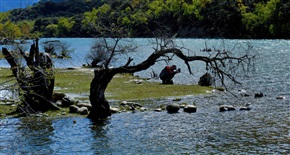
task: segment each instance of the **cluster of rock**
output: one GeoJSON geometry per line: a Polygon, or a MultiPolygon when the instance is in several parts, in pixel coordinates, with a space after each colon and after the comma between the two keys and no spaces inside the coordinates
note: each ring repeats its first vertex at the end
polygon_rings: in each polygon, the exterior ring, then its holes
{"type": "MultiPolygon", "coordinates": [[[[239,90],[240,95],[243,97],[248,97],[252,95],[248,94],[245,90],[239,90]]],[[[260,92],[258,93],[254,93],[254,98],[261,98],[266,96],[264,93],[260,92]]],[[[285,97],[287,96],[277,96],[276,99],[282,99],[282,100],[287,98],[285,97]]]]}
{"type": "MultiPolygon", "coordinates": [[[[166,109],[168,113],[178,113],[181,108],[182,108],[184,112],[193,113],[197,111],[197,107],[194,105],[186,105],[184,106],[176,104],[171,104],[166,106],[166,109]]],[[[221,112],[228,111],[236,110],[237,108],[231,105],[220,105],[219,107],[219,111],[221,112]]],[[[246,104],[246,105],[239,108],[241,110],[251,110],[251,104],[247,103],[249,104],[246,104]]]]}
{"type": "MultiPolygon", "coordinates": [[[[69,109],[69,113],[76,113],[82,115],[87,115],[91,109],[92,108],[91,104],[87,103],[80,103],[77,101],[75,101],[69,97],[68,98],[65,94],[59,93],[54,93],[53,97],[56,102],[57,106],[64,107],[68,107],[69,109]]],[[[193,104],[192,105],[182,104],[173,103],[171,104],[166,105],[162,105],[159,107],[155,107],[151,110],[158,112],[164,111],[165,110],[169,113],[178,113],[180,109],[183,109],[183,112],[191,113],[195,113],[197,111],[197,107],[193,104]]],[[[135,102],[123,101],[112,107],[110,107],[112,113],[116,113],[130,111],[139,111],[141,112],[149,110],[148,108],[144,107],[140,104],[135,102]]],[[[248,111],[252,109],[252,107],[250,103],[248,103],[243,106],[237,107],[230,105],[220,105],[219,107],[219,111],[221,112],[237,110],[237,109],[242,110],[248,111]]],[[[255,98],[263,97],[265,95],[262,93],[257,93],[256,95],[255,93],[255,98]]],[[[281,96],[279,96],[275,99],[284,99],[287,97],[281,96]]],[[[172,100],[173,101],[179,101],[182,99],[178,98],[177,98],[172,100]]]]}
{"type": "Polygon", "coordinates": [[[110,108],[112,113],[118,113],[124,111],[133,111],[137,110],[141,111],[145,111],[149,110],[141,105],[141,104],[133,102],[123,101],[119,104],[119,107],[112,107],[110,108]]]}
{"type": "MultiPolygon", "coordinates": [[[[191,105],[181,104],[183,105],[175,104],[170,104],[168,105],[163,107],[163,105],[159,106],[161,107],[156,107],[150,110],[152,110],[158,112],[164,111],[165,110],[169,113],[176,113],[181,109],[183,109],[183,111],[189,113],[193,113],[197,111],[197,109],[195,105],[191,105]]],[[[119,107],[111,107],[111,111],[112,113],[116,113],[124,111],[135,111],[137,110],[142,112],[145,111],[149,110],[149,109],[142,106],[141,104],[133,102],[123,101],[119,104],[119,107]]]]}
{"type": "MultiPolygon", "coordinates": [[[[221,112],[228,111],[232,111],[237,109],[237,108],[231,105],[220,105],[219,110],[221,112]]],[[[251,110],[251,105],[252,104],[248,103],[246,105],[239,108],[239,110],[248,110],[246,111],[251,110]]]]}
{"type": "Polygon", "coordinates": [[[53,94],[53,98],[56,102],[56,105],[60,107],[69,108],[69,113],[77,113],[81,115],[87,115],[91,109],[92,108],[91,104],[87,103],[80,103],[62,93],[55,93],[53,94]]]}
{"type": "Polygon", "coordinates": [[[170,113],[177,113],[179,110],[180,109],[182,108],[184,112],[193,113],[197,111],[197,109],[195,105],[183,105],[173,104],[169,104],[171,105],[167,105],[166,108],[167,112],[170,113]]]}
{"type": "Polygon", "coordinates": [[[92,106],[90,105],[84,105],[84,103],[80,104],[72,105],[69,107],[69,112],[72,113],[77,113],[83,115],[87,115],[89,112],[89,108],[87,108],[92,106]]]}

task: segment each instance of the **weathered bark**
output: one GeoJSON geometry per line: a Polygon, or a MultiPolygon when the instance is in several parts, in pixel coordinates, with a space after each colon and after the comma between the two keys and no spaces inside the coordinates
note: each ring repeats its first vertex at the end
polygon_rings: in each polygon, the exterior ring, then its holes
{"type": "Polygon", "coordinates": [[[110,69],[103,69],[99,68],[94,71],[95,73],[95,75],[90,85],[90,97],[89,95],[90,102],[92,106],[92,109],[88,117],[89,118],[93,120],[98,120],[106,118],[112,115],[111,114],[111,113],[109,104],[105,97],[105,91],[107,87],[107,86],[113,77],[114,75],[111,71],[110,69]]]}
{"type": "Polygon", "coordinates": [[[31,45],[29,56],[28,56],[19,48],[21,56],[25,58],[28,68],[29,66],[30,71],[26,71],[25,67],[21,67],[21,64],[18,64],[15,57],[5,48],[2,48],[2,52],[5,58],[10,65],[13,73],[18,83],[20,89],[19,93],[21,97],[22,104],[18,106],[22,112],[29,113],[34,113],[39,111],[43,112],[48,110],[52,110],[59,109],[52,100],[52,96],[54,85],[54,77],[53,64],[50,56],[44,53],[40,53],[38,49],[38,40],[36,40],[36,44],[31,45]]]}

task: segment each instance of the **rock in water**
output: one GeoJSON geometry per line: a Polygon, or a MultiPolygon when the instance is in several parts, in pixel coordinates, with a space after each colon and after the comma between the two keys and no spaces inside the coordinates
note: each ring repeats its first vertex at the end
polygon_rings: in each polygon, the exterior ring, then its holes
{"type": "Polygon", "coordinates": [[[79,108],[79,107],[75,105],[71,105],[69,108],[69,113],[77,113],[79,108]]]}
{"type": "Polygon", "coordinates": [[[219,109],[220,109],[220,112],[229,111],[235,110],[235,107],[231,105],[221,105],[219,109]]]}
{"type": "Polygon", "coordinates": [[[177,113],[178,112],[180,108],[179,105],[175,104],[170,104],[172,105],[168,105],[166,108],[167,112],[170,113],[177,113]]]}
{"type": "Polygon", "coordinates": [[[184,112],[186,112],[191,113],[196,112],[197,109],[196,106],[192,105],[186,105],[184,108],[184,112]]]}
{"type": "Polygon", "coordinates": [[[82,107],[78,109],[77,113],[78,113],[82,115],[87,115],[89,112],[87,107],[82,107]]]}

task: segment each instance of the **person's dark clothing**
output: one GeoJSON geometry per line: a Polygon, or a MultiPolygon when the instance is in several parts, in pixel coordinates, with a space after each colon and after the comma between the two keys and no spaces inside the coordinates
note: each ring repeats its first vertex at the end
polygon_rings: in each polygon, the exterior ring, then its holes
{"type": "Polygon", "coordinates": [[[171,66],[166,66],[161,72],[159,76],[162,81],[162,84],[173,84],[172,78],[173,78],[176,73],[176,72],[173,71],[173,69],[171,69],[171,66]]]}

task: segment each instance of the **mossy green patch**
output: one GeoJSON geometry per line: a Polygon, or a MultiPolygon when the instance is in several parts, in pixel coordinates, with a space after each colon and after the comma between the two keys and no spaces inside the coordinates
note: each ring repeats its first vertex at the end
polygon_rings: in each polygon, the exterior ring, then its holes
{"type": "Polygon", "coordinates": [[[0,68],[0,83],[7,82],[7,80],[12,79],[13,79],[12,71],[8,68],[0,68]]]}
{"type": "Polygon", "coordinates": [[[93,78],[94,74],[93,72],[87,69],[85,70],[71,70],[63,69],[59,69],[55,71],[55,87],[54,92],[70,93],[77,94],[89,94],[90,87],[90,83],[93,78]]]}
{"type": "Polygon", "coordinates": [[[18,106],[4,105],[2,102],[0,105],[0,118],[5,117],[7,115],[14,115],[12,114],[16,111],[17,107],[18,106]]]}
{"type": "Polygon", "coordinates": [[[140,78],[135,77],[127,74],[121,74],[123,75],[119,75],[115,76],[108,86],[107,91],[107,98],[109,99],[124,100],[131,100],[135,99],[139,100],[142,99],[163,98],[171,96],[181,96],[192,95],[201,94],[206,92],[206,90],[210,90],[212,88],[206,87],[202,87],[198,85],[165,85],[160,83],[154,82],[149,82],[140,78]]]}

